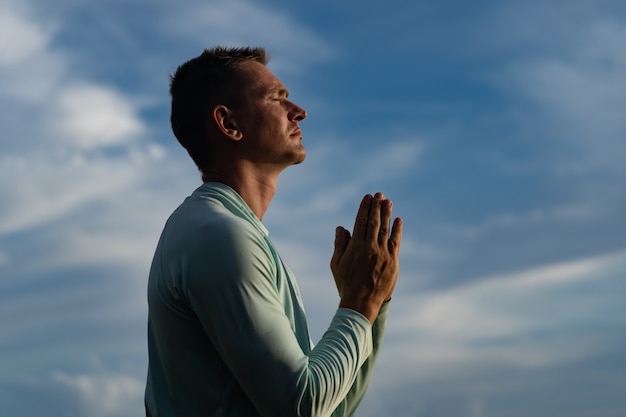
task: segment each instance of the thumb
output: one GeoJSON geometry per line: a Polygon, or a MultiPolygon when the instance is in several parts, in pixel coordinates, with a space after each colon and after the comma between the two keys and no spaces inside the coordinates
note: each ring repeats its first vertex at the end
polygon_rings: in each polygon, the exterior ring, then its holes
{"type": "Polygon", "coordinates": [[[340,226],[336,227],[336,232],[334,244],[334,251],[333,258],[339,259],[344,253],[347,247],[350,240],[350,233],[344,228],[340,226]]]}

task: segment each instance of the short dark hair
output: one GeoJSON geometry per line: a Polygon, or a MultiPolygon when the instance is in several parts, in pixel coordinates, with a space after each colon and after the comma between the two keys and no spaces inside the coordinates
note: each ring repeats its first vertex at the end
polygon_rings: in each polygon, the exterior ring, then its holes
{"type": "Polygon", "coordinates": [[[174,74],[170,76],[170,93],[172,100],[170,120],[173,132],[180,143],[187,151],[198,167],[201,172],[208,162],[209,154],[209,140],[206,136],[206,124],[210,109],[219,104],[231,105],[236,98],[236,85],[241,63],[252,61],[266,65],[270,58],[263,47],[243,47],[229,48],[217,46],[210,49],[205,49],[201,55],[186,62],[178,67],[174,74]]]}

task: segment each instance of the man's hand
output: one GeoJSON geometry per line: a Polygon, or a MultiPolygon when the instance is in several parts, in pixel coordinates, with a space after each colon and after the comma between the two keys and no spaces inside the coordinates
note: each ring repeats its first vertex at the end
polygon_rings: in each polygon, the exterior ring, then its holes
{"type": "Polygon", "coordinates": [[[373,323],[379,312],[382,303],[390,299],[396,284],[399,269],[398,262],[399,250],[402,237],[402,221],[399,217],[394,220],[390,233],[389,228],[392,212],[392,202],[381,193],[376,193],[375,196],[367,195],[363,198],[356,217],[353,234],[340,226],[336,228],[335,248],[330,264],[341,300],[340,307],[350,308],[361,313],[373,323]]]}

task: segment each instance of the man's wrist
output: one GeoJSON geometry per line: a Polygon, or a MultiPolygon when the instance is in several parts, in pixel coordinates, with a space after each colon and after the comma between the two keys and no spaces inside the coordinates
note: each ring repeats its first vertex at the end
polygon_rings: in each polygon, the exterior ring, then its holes
{"type": "Polygon", "coordinates": [[[340,299],[339,308],[347,308],[358,312],[364,316],[373,324],[377,317],[383,302],[378,302],[369,298],[365,299],[354,299],[350,297],[344,296],[340,299]]]}

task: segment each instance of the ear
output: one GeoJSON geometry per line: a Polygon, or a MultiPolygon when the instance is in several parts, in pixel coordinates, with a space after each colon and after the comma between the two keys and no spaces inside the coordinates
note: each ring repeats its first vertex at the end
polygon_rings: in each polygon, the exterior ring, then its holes
{"type": "Polygon", "coordinates": [[[211,115],[214,123],[218,130],[227,138],[234,141],[238,141],[243,138],[243,134],[238,127],[231,110],[224,105],[217,105],[212,109],[211,115]]]}

